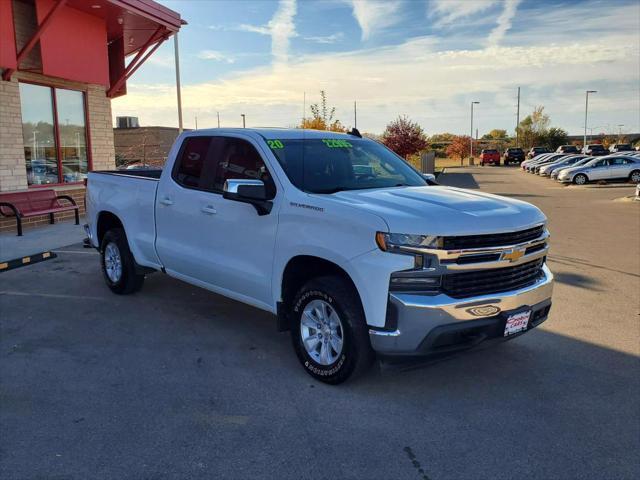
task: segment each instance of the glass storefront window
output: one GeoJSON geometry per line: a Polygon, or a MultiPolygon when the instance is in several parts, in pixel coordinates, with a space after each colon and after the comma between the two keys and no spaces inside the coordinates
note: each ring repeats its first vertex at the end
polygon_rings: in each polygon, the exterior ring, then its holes
{"type": "Polygon", "coordinates": [[[54,126],[53,106],[50,88],[27,84],[19,83],[22,113],[22,121],[24,148],[28,181],[28,185],[37,185],[53,183],[59,183],[57,155],[54,126]]]}
{"type": "Polygon", "coordinates": [[[86,139],[84,102],[83,93],[78,91],[55,89],[59,133],[62,174],[63,183],[80,182],[86,175],[88,169],[86,139]]]}
{"type": "Polygon", "coordinates": [[[39,185],[80,182],[85,178],[88,168],[87,140],[85,120],[84,92],[23,83],[19,83],[22,115],[23,138],[28,184],[39,185]]]}

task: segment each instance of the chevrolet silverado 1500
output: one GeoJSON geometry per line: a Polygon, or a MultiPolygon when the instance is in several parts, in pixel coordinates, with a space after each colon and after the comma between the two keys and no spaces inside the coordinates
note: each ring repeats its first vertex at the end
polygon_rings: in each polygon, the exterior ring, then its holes
{"type": "Polygon", "coordinates": [[[215,129],[184,132],[173,146],[163,170],[92,172],[88,176],[86,229],[92,245],[100,250],[104,280],[113,292],[126,295],[140,289],[147,274],[157,271],[275,314],[279,331],[290,330],[295,352],[308,374],[322,381],[335,384],[367,369],[376,356],[421,356],[470,348],[484,341],[513,338],[543,323],[550,309],[553,278],[545,263],[549,237],[543,212],[528,203],[481,192],[435,185],[386,147],[359,135],[295,129],[215,129]]]}

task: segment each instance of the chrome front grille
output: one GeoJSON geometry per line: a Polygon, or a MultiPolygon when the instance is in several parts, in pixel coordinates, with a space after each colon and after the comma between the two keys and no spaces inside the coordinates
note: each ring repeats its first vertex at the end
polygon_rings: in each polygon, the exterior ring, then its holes
{"type": "Polygon", "coordinates": [[[496,247],[510,245],[514,245],[534,240],[543,235],[545,228],[543,224],[535,227],[515,232],[465,236],[456,236],[444,237],[442,249],[451,250],[496,247]]]}

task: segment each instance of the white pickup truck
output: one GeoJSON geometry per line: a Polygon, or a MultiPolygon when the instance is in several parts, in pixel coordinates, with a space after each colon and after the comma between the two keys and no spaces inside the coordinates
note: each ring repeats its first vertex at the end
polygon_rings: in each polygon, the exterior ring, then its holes
{"type": "Polygon", "coordinates": [[[290,330],[296,354],[309,375],[328,383],[339,383],[368,368],[375,356],[421,356],[467,349],[487,340],[511,338],[540,325],[548,316],[554,279],[546,265],[549,235],[544,214],[529,203],[475,191],[435,185],[386,147],[359,135],[295,129],[211,129],[183,133],[172,148],[163,171],[90,172],[87,193],[87,233],[93,246],[100,249],[105,282],[114,293],[126,294],[138,291],[148,273],[157,271],[275,314],[279,331],[290,330]]]}

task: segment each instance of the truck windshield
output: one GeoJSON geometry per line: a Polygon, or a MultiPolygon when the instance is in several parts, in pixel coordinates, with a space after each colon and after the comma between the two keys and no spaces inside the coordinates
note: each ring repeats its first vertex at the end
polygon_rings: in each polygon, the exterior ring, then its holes
{"type": "Polygon", "coordinates": [[[424,186],[428,184],[422,176],[399,157],[381,144],[367,139],[332,139],[298,139],[266,140],[269,146],[291,182],[298,188],[309,193],[334,193],[339,191],[407,186],[424,186]]]}

